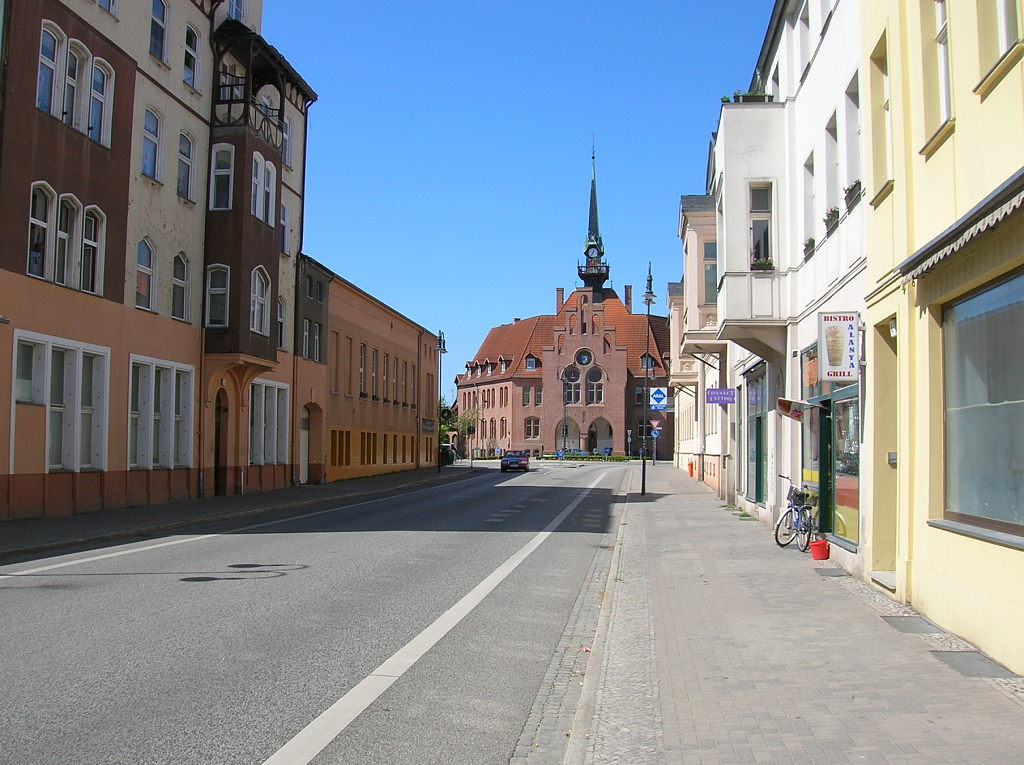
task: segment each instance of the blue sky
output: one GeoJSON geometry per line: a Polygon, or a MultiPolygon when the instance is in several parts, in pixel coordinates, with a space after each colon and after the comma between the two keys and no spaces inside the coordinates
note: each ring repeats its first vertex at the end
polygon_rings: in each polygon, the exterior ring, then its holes
{"type": "Polygon", "coordinates": [[[717,122],[721,96],[747,88],[773,4],[771,0],[633,0],[481,2],[468,0],[349,2],[329,0],[264,0],[263,32],[320,95],[310,117],[304,251],[431,331],[444,330],[447,342],[442,391],[450,400],[454,376],[475,353],[490,326],[553,311],[555,287],[573,289],[587,229],[591,141],[596,142],[600,224],[613,288],[631,284],[641,292],[650,260],[658,299],[651,312],[665,314],[665,284],[681,278],[681,245],[676,235],[678,195],[703,193],[708,143],[717,122]]]}

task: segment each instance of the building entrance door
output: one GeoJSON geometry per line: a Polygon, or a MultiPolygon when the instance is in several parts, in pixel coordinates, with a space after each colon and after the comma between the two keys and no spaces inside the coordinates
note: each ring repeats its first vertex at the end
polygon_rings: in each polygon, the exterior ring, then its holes
{"type": "Polygon", "coordinates": [[[220,390],[216,396],[215,405],[214,444],[214,495],[221,495],[226,493],[227,475],[227,435],[226,431],[228,410],[227,397],[224,391],[220,390]]]}

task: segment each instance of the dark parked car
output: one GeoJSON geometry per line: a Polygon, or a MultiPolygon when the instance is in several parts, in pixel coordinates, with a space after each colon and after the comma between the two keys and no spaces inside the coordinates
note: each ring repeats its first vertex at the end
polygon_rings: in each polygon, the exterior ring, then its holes
{"type": "Polygon", "coordinates": [[[515,469],[529,470],[529,456],[528,452],[520,450],[508,450],[502,456],[500,468],[502,473],[515,469]]]}

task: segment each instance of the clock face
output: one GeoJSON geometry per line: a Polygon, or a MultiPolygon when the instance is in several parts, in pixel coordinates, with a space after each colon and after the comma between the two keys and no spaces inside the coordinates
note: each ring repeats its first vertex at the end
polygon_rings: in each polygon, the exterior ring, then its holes
{"type": "Polygon", "coordinates": [[[593,359],[592,354],[587,350],[581,350],[577,352],[575,358],[576,362],[581,366],[585,366],[590,364],[593,359]]]}
{"type": "Polygon", "coordinates": [[[596,259],[600,255],[599,251],[596,247],[592,246],[586,250],[586,256],[590,259],[596,259]]]}

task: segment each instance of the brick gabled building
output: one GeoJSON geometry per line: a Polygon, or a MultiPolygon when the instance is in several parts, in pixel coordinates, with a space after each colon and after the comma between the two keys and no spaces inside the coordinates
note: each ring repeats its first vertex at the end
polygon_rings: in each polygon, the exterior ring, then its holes
{"type": "Polygon", "coordinates": [[[565,298],[563,287],[556,289],[555,314],[520,319],[490,329],[474,358],[466,362],[466,372],[457,378],[459,412],[475,412],[475,434],[465,436],[462,448],[477,456],[492,455],[507,449],[524,449],[538,455],[566,448],[602,452],[608,449],[615,455],[638,455],[651,418],[661,420],[659,456],[670,457],[672,438],[670,418],[646,412],[647,387],[667,387],[666,359],[669,347],[669,332],[665,317],[632,313],[631,287],[626,285],[623,297],[604,285],[610,273],[598,227],[596,181],[592,174],[588,235],[584,247],[584,263],[578,266],[578,278],[584,283],[565,298]]]}

